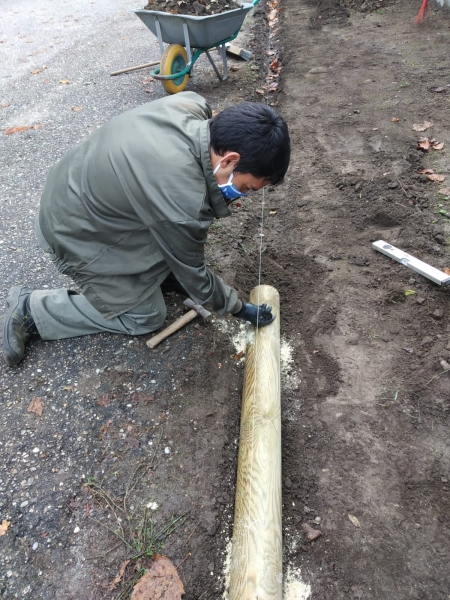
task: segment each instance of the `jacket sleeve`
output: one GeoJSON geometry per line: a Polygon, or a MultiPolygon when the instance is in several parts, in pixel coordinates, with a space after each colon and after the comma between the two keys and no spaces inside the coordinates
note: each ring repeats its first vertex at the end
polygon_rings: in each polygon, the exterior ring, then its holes
{"type": "Polygon", "coordinates": [[[220,314],[232,313],[239,310],[241,303],[235,290],[226,284],[206,266],[204,256],[204,246],[209,223],[202,224],[197,221],[171,222],[166,220],[156,222],[148,227],[172,273],[183,286],[193,300],[200,304],[211,304],[212,310],[220,314]]]}

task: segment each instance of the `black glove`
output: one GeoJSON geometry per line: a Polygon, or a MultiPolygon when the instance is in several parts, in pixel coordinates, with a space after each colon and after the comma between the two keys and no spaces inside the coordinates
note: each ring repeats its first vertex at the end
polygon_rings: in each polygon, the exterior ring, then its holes
{"type": "Polygon", "coordinates": [[[272,315],[272,308],[266,304],[258,305],[260,306],[250,303],[243,303],[239,312],[233,314],[233,316],[243,319],[251,323],[252,325],[262,327],[272,323],[275,319],[275,315],[272,315]]]}

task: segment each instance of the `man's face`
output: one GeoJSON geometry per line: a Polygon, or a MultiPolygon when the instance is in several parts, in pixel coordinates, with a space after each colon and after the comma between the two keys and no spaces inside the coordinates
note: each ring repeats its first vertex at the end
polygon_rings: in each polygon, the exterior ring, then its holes
{"type": "Polygon", "coordinates": [[[268,184],[267,180],[264,178],[257,178],[250,174],[235,172],[233,178],[233,182],[236,187],[240,192],[245,193],[252,191],[256,191],[261,189],[268,184]]]}

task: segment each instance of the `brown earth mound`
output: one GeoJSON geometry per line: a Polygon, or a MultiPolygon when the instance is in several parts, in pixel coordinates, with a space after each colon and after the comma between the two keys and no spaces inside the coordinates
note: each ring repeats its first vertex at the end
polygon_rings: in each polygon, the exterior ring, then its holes
{"type": "Polygon", "coordinates": [[[240,4],[231,0],[150,0],[144,8],[150,10],[169,12],[175,14],[202,16],[217,14],[230,10],[240,8],[240,4]]]}

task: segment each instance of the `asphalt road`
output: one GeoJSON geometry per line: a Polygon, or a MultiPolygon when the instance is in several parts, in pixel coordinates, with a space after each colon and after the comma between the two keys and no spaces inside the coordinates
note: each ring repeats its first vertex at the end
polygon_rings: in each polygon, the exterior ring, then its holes
{"type": "MultiPolygon", "coordinates": [[[[2,3],[0,18],[1,87],[0,106],[1,206],[0,241],[0,310],[4,310],[9,287],[17,284],[39,289],[69,285],[69,280],[58,274],[38,246],[34,233],[34,223],[41,193],[48,171],[66,152],[113,116],[164,94],[159,83],[146,83],[150,69],[111,78],[110,71],[158,59],[157,40],[130,10],[142,7],[142,0],[69,0],[63,3],[50,0],[7,0],[2,3]],[[43,126],[8,135],[3,134],[8,127],[43,126]]],[[[83,395],[101,386],[95,375],[114,365],[118,374],[131,362],[138,371],[146,359],[139,354],[135,340],[106,334],[60,342],[34,344],[24,362],[15,369],[0,366],[0,522],[10,524],[6,535],[0,536],[0,597],[5,598],[71,598],[73,592],[79,600],[90,594],[85,583],[90,567],[84,564],[82,532],[67,512],[67,503],[98,462],[102,451],[98,439],[99,426],[108,415],[93,402],[82,402],[83,395]],[[29,404],[35,396],[44,399],[44,419],[28,411],[29,404]]],[[[152,377],[137,390],[150,394],[164,384],[164,373],[158,373],[158,365],[149,365],[147,358],[146,370],[152,377]]],[[[132,419],[131,404],[123,404],[115,416],[132,419]]]]}

